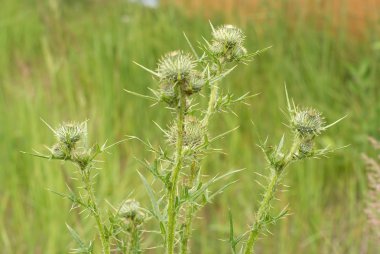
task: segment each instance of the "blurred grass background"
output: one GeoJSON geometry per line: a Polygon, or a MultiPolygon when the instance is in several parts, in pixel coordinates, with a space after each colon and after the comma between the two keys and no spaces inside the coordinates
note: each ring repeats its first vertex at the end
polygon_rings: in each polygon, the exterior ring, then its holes
{"type": "MultiPolygon", "coordinates": [[[[156,60],[165,52],[179,48],[187,48],[182,32],[186,32],[191,41],[195,41],[210,37],[209,18],[215,25],[230,23],[241,27],[247,33],[247,48],[252,51],[272,45],[271,49],[249,65],[237,69],[224,83],[225,88],[238,95],[249,91],[262,94],[250,100],[251,106],[236,106],[239,119],[231,114],[216,117],[211,128],[214,133],[220,133],[239,125],[239,129],[219,143],[228,155],[213,155],[205,161],[204,168],[209,175],[237,168],[247,168],[237,178],[238,182],[199,214],[204,220],[196,222],[193,242],[193,253],[229,253],[229,245],[220,239],[227,239],[228,229],[227,216],[229,208],[233,211],[238,232],[246,230],[261,191],[255,181],[257,177],[254,172],[265,173],[263,157],[256,145],[259,135],[275,143],[287,129],[283,124],[286,120],[280,109],[285,107],[284,85],[286,81],[289,92],[298,104],[315,107],[324,112],[329,123],[348,113],[348,118],[323,136],[319,145],[350,146],[327,159],[310,161],[291,167],[286,178],[286,184],[291,186],[289,191],[279,195],[280,201],[275,204],[277,210],[290,203],[292,215],[271,228],[273,234],[260,240],[257,253],[379,253],[379,243],[371,242],[365,231],[363,208],[366,184],[364,167],[359,155],[368,149],[366,135],[372,135],[379,138],[380,118],[379,19],[367,23],[362,20],[358,30],[353,19],[341,7],[335,12],[324,12],[317,8],[319,15],[305,14],[303,6],[297,1],[277,1],[274,7],[263,1],[257,1],[258,9],[245,14],[202,6],[192,11],[180,5],[165,4],[156,10],[119,0],[110,1],[72,0],[26,1],[2,0],[0,11],[0,244],[1,253],[66,253],[74,244],[65,226],[66,221],[89,239],[92,237],[93,221],[79,216],[76,211],[69,213],[70,203],[51,193],[47,189],[64,192],[67,184],[72,187],[77,184],[71,179],[73,166],[49,162],[23,155],[18,151],[44,150],[43,144],[53,144],[53,137],[48,128],[40,121],[40,117],[55,126],[64,121],[89,119],[90,138],[94,141],[116,141],[128,134],[148,139],[155,145],[163,142],[160,131],[154,125],[153,120],[165,126],[171,115],[160,106],[151,107],[148,102],[124,93],[122,88],[148,94],[148,86],[155,86],[152,77],[131,62],[135,61],[154,69],[156,60]],[[257,125],[252,127],[250,119],[257,125]]],[[[146,207],[150,204],[136,172],[140,167],[135,158],[152,158],[142,145],[134,142],[127,142],[113,149],[111,154],[106,156],[97,184],[97,193],[100,199],[117,205],[134,190],[134,194],[146,207]]],[[[146,246],[155,246],[154,238],[146,237],[146,246]]]]}

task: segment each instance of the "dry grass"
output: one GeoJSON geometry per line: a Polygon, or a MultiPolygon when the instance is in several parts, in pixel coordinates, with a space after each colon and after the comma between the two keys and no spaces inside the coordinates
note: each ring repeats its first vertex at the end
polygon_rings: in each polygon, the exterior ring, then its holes
{"type": "MultiPolygon", "coordinates": [[[[380,155],[374,158],[370,157],[364,153],[362,156],[365,163],[366,163],[367,173],[368,186],[367,203],[365,211],[366,215],[367,215],[369,228],[371,232],[374,236],[376,241],[380,240],[380,155]]],[[[380,142],[375,139],[376,138],[369,137],[369,141],[375,150],[380,150],[380,142]]]]}

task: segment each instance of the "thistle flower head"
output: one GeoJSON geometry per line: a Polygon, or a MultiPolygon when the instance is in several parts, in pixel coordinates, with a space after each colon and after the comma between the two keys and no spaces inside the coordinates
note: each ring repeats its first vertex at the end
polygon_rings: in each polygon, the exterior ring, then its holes
{"type": "Polygon", "coordinates": [[[67,148],[61,144],[59,143],[58,143],[54,145],[49,149],[51,153],[52,158],[55,159],[59,159],[63,160],[63,159],[67,158],[68,154],[67,153],[67,148]]]}
{"type": "Polygon", "coordinates": [[[245,49],[243,45],[245,37],[243,33],[240,29],[235,27],[231,25],[224,25],[213,30],[212,34],[213,38],[212,42],[209,47],[210,52],[216,56],[221,57],[227,62],[239,61],[242,58],[247,54],[247,50],[245,49]]]}
{"type": "Polygon", "coordinates": [[[212,33],[213,40],[222,44],[229,48],[235,47],[236,45],[240,45],[244,43],[245,36],[241,29],[238,28],[232,25],[222,25],[224,26],[217,27],[212,33]]]}
{"type": "Polygon", "coordinates": [[[319,135],[324,129],[324,119],[321,113],[318,111],[314,109],[308,109],[298,110],[296,109],[294,114],[291,120],[292,126],[297,135],[301,137],[313,137],[319,135]]]}
{"type": "MultiPolygon", "coordinates": [[[[196,147],[202,144],[204,136],[206,132],[205,128],[202,124],[196,117],[190,115],[185,117],[184,126],[184,131],[183,142],[184,146],[189,147],[196,147]]],[[[175,145],[177,142],[178,132],[178,128],[176,124],[173,124],[169,129],[166,134],[167,139],[169,144],[175,145]]]]}
{"type": "Polygon", "coordinates": [[[77,142],[87,135],[87,132],[85,123],[77,123],[73,122],[71,123],[64,123],[58,127],[55,131],[55,134],[58,141],[64,144],[68,147],[70,148],[74,146],[77,142]]]}
{"type": "Polygon", "coordinates": [[[201,73],[197,72],[193,72],[195,73],[190,77],[190,79],[189,83],[184,86],[184,90],[185,94],[190,95],[191,95],[200,91],[206,82],[201,73]]]}
{"type": "Polygon", "coordinates": [[[178,104],[178,94],[174,87],[170,85],[166,84],[167,85],[161,85],[160,89],[159,90],[159,99],[167,103],[171,106],[174,106],[178,104]]]}
{"type": "Polygon", "coordinates": [[[85,169],[91,162],[93,158],[92,157],[91,149],[87,149],[89,150],[75,151],[75,153],[73,155],[73,160],[79,165],[81,169],[85,169]]]}
{"type": "Polygon", "coordinates": [[[165,84],[169,84],[173,85],[177,83],[189,83],[190,78],[193,74],[195,67],[195,61],[191,55],[180,51],[174,51],[168,53],[161,58],[158,63],[157,72],[161,83],[165,84]]]}
{"type": "Polygon", "coordinates": [[[145,213],[140,206],[140,203],[136,201],[133,199],[128,199],[122,204],[119,210],[119,215],[124,218],[128,220],[129,224],[131,222],[135,224],[135,225],[139,225],[145,221],[146,215],[145,213]]]}
{"type": "Polygon", "coordinates": [[[311,139],[305,139],[300,142],[298,149],[298,158],[302,158],[310,156],[312,154],[314,146],[314,141],[311,139]]]}

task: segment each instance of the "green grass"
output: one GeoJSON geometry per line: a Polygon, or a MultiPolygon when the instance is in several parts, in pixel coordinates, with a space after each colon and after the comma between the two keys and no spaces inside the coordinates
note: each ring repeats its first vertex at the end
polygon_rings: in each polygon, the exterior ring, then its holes
{"type": "MultiPolygon", "coordinates": [[[[82,218],[74,211],[69,213],[70,204],[47,190],[65,191],[66,184],[73,186],[71,165],[58,163],[49,163],[23,155],[18,151],[44,150],[43,144],[52,144],[52,135],[41,121],[40,117],[55,126],[62,121],[89,119],[90,138],[98,142],[120,140],[127,134],[149,139],[154,145],[163,142],[160,131],[152,121],[166,125],[170,115],[159,107],[150,107],[149,102],[128,95],[123,88],[145,94],[154,83],[149,75],[131,62],[136,61],[153,69],[159,56],[167,51],[183,47],[185,40],[181,35],[184,30],[193,42],[210,33],[207,19],[196,16],[190,18],[173,8],[150,10],[128,5],[125,0],[104,4],[99,1],[63,1],[57,9],[42,1],[25,1],[3,0],[0,9],[0,227],[0,248],[3,253],[65,253],[74,244],[65,226],[65,221],[90,239],[94,224],[90,219],[82,218]]],[[[228,207],[232,210],[238,231],[243,233],[252,217],[252,211],[257,208],[257,200],[262,190],[255,182],[255,172],[265,172],[263,156],[257,147],[259,135],[276,142],[286,129],[282,123],[286,120],[280,109],[285,107],[284,82],[293,98],[301,105],[310,105],[324,112],[329,123],[348,113],[348,118],[323,136],[321,145],[350,146],[327,159],[310,161],[289,169],[285,183],[291,186],[288,192],[281,193],[276,209],[290,203],[292,215],[272,228],[273,234],[258,241],[258,253],[360,253],[365,241],[364,231],[363,198],[365,190],[365,174],[359,154],[367,149],[366,135],[370,134],[379,137],[380,102],[379,65],[380,52],[372,50],[371,44],[380,39],[374,37],[375,27],[369,29],[363,39],[349,37],[344,26],[334,32],[329,32],[331,25],[326,18],[322,23],[311,17],[306,21],[295,16],[291,26],[281,11],[273,11],[270,22],[246,24],[240,24],[238,20],[226,20],[222,15],[212,20],[214,24],[232,23],[242,27],[246,32],[248,49],[253,51],[270,45],[274,47],[249,65],[239,69],[228,78],[225,88],[239,95],[249,91],[262,93],[251,100],[251,107],[236,106],[239,119],[231,114],[215,118],[211,127],[214,133],[223,132],[239,125],[240,129],[219,142],[228,155],[212,155],[203,165],[210,175],[234,168],[247,168],[238,177],[238,182],[199,214],[206,222],[196,221],[193,253],[229,253],[228,243],[219,240],[228,238],[228,207]]],[[[115,204],[120,203],[131,191],[146,206],[149,202],[136,171],[140,168],[135,158],[152,158],[142,145],[135,142],[127,142],[113,149],[111,154],[106,157],[97,185],[98,196],[115,204]]],[[[146,237],[146,245],[154,246],[154,238],[146,237]]],[[[378,253],[373,244],[366,253],[378,253]]]]}

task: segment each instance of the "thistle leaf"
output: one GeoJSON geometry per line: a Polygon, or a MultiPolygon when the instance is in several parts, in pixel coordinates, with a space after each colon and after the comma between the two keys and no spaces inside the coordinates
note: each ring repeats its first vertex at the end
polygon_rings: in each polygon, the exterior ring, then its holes
{"type": "Polygon", "coordinates": [[[159,208],[159,204],[154,195],[153,189],[152,189],[150,185],[147,181],[145,177],[138,171],[137,171],[144,185],[144,186],[148,193],[149,198],[151,202],[153,211],[151,211],[154,217],[155,217],[161,222],[163,221],[163,217],[161,213],[159,208]]]}

